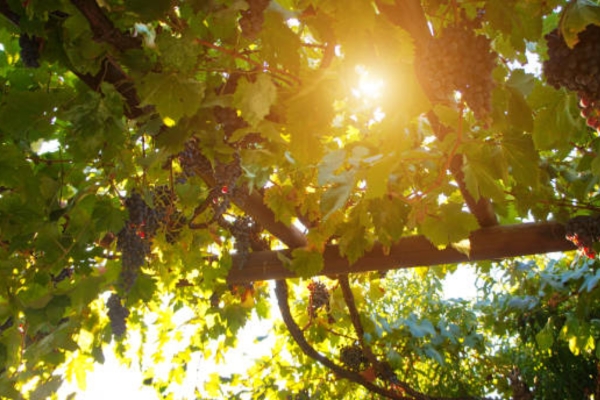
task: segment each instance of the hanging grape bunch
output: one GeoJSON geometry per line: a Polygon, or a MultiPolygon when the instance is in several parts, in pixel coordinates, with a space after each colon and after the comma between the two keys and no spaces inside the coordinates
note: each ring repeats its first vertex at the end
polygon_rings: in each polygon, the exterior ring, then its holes
{"type": "Polygon", "coordinates": [[[590,258],[595,258],[596,254],[595,250],[593,248],[594,243],[600,240],[600,218],[596,216],[576,216],[568,221],[565,226],[566,235],[566,239],[570,241],[586,256],[590,258]]]}
{"type": "Polygon", "coordinates": [[[496,64],[497,54],[491,50],[490,41],[487,37],[476,34],[470,26],[471,24],[448,27],[442,31],[440,36],[431,40],[422,50],[417,59],[417,66],[431,91],[441,100],[450,98],[457,91],[461,92],[462,99],[473,112],[478,119],[484,119],[489,113],[491,109],[491,94],[495,85],[492,76],[492,72],[496,64]]]}
{"type": "Polygon", "coordinates": [[[244,267],[248,259],[252,245],[252,243],[257,243],[262,242],[260,237],[261,227],[249,216],[242,216],[237,218],[233,223],[228,226],[229,231],[235,239],[234,247],[239,258],[238,260],[240,270],[244,267]]]}
{"type": "Polygon", "coordinates": [[[313,318],[318,310],[324,308],[328,314],[330,311],[330,294],[325,284],[321,282],[313,280],[307,286],[310,293],[309,300],[309,305],[308,312],[311,318],[313,318]]]}
{"type": "Polygon", "coordinates": [[[212,166],[210,162],[202,153],[198,145],[198,139],[195,137],[191,137],[185,144],[184,149],[176,156],[182,169],[184,177],[201,176],[205,174],[212,173],[212,166]]]}
{"type": "Polygon", "coordinates": [[[129,310],[122,305],[120,297],[116,293],[112,293],[108,300],[106,304],[108,309],[108,315],[110,322],[112,331],[114,335],[119,337],[125,334],[126,330],[126,320],[129,315],[129,310]]]}
{"type": "Polygon", "coordinates": [[[150,254],[150,240],[154,235],[158,226],[158,222],[155,212],[144,201],[139,193],[134,192],[124,201],[129,214],[129,218],[125,225],[117,235],[117,248],[121,253],[121,259],[122,269],[120,275],[120,280],[126,292],[132,287],[136,279],[140,269],[145,264],[146,256],[150,254]]]}
{"type": "Polygon", "coordinates": [[[571,49],[567,44],[559,29],[555,29],[545,36],[548,48],[548,58],[543,65],[543,71],[548,83],[557,89],[563,87],[578,94],[580,101],[581,114],[591,128],[598,130],[600,125],[600,26],[589,24],[578,36],[579,41],[571,49]]]}
{"type": "Polygon", "coordinates": [[[364,370],[368,363],[368,359],[363,353],[362,349],[356,344],[349,346],[345,346],[341,348],[340,353],[340,361],[349,369],[353,371],[359,371],[364,370]]]}
{"type": "Polygon", "coordinates": [[[31,36],[24,33],[19,36],[19,44],[21,49],[20,54],[21,59],[24,65],[29,68],[39,68],[40,66],[39,60],[40,56],[40,49],[42,41],[41,39],[35,36],[31,36]]]}
{"type": "Polygon", "coordinates": [[[269,0],[246,0],[248,5],[248,9],[241,11],[241,16],[239,23],[242,33],[245,37],[251,40],[255,38],[257,34],[261,31],[264,20],[264,12],[270,2],[269,0]]]}

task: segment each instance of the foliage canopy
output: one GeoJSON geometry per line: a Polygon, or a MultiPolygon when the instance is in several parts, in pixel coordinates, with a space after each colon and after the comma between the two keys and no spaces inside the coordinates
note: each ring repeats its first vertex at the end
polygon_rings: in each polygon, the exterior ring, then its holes
{"type": "MultiPolygon", "coordinates": [[[[600,9],[594,1],[516,1],[168,0],[0,0],[0,389],[0,395],[12,398],[46,398],[60,386],[64,375],[81,383],[112,340],[123,356],[136,332],[143,339],[138,353],[161,361],[166,345],[183,337],[173,318],[181,310],[188,312],[189,345],[175,354],[167,377],[147,368],[145,382],[166,398],[175,398],[193,353],[222,360],[251,316],[271,318],[271,306],[279,306],[272,357],[257,360],[245,376],[212,376],[197,384],[196,397],[291,399],[379,396],[398,399],[489,398],[600,398],[599,265],[572,252],[552,257],[541,255],[477,262],[478,298],[446,300],[441,294],[444,276],[458,267],[443,257],[454,251],[469,255],[473,231],[500,232],[504,226],[553,220],[548,226],[564,237],[562,224],[577,214],[590,215],[599,207],[600,140],[579,114],[578,94],[547,84],[538,65],[549,57],[545,35],[557,28],[571,49],[589,24],[600,25],[600,9]],[[440,258],[436,267],[382,272],[377,265],[352,271],[366,255],[377,253],[402,260],[393,246],[418,234],[440,258]],[[343,273],[316,278],[334,262],[347,264],[343,273]],[[272,284],[256,279],[270,267],[280,279],[272,284]],[[146,343],[150,329],[159,332],[155,343],[146,343]]],[[[537,236],[523,255],[552,250],[537,236]]],[[[557,251],[573,248],[561,236],[557,251]]]]}

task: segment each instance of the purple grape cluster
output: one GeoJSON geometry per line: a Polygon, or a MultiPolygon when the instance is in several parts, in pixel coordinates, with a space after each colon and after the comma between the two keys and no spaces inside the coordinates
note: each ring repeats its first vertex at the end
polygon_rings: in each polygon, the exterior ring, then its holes
{"type": "Polygon", "coordinates": [[[419,70],[425,80],[429,90],[441,99],[447,99],[456,91],[460,92],[464,101],[473,112],[477,118],[485,118],[491,110],[491,95],[495,84],[491,73],[496,66],[497,54],[491,50],[490,41],[487,37],[475,34],[469,24],[459,26],[454,26],[444,29],[439,37],[430,40],[417,56],[417,62],[419,70]]]}
{"type": "Polygon", "coordinates": [[[591,128],[600,130],[600,71],[600,26],[591,24],[578,34],[578,41],[572,49],[566,43],[559,29],[555,29],[545,36],[548,49],[548,58],[543,65],[543,71],[548,83],[557,89],[563,87],[578,94],[580,101],[581,114],[591,128]]]}
{"type": "Polygon", "coordinates": [[[308,311],[310,316],[312,317],[316,314],[317,310],[324,308],[328,313],[330,310],[330,294],[328,289],[326,285],[321,282],[316,280],[312,280],[307,286],[310,294],[309,301],[309,306],[308,311]]]}
{"type": "Polygon", "coordinates": [[[126,320],[130,313],[128,309],[122,305],[120,296],[113,292],[107,301],[106,305],[108,309],[108,315],[110,322],[112,331],[115,336],[120,337],[124,335],[126,331],[126,320]]]}
{"type": "Polygon", "coordinates": [[[261,32],[264,19],[264,12],[270,2],[269,0],[246,0],[248,5],[248,9],[241,11],[241,16],[239,23],[243,36],[251,40],[252,40],[261,32]]]}

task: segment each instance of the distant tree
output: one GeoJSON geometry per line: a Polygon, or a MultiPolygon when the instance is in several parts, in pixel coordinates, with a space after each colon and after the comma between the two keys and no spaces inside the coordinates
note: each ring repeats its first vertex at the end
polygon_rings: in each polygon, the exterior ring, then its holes
{"type": "Polygon", "coordinates": [[[379,398],[404,399],[600,399],[600,269],[597,261],[600,160],[600,8],[595,1],[237,0],[0,0],[0,333],[0,396],[8,398],[51,398],[65,376],[81,383],[94,364],[103,362],[106,345],[114,341],[122,358],[138,333],[143,340],[139,353],[160,361],[166,345],[182,336],[172,319],[179,309],[195,315],[185,323],[190,343],[173,357],[168,378],[147,367],[145,382],[166,398],[175,398],[193,354],[223,360],[251,315],[270,319],[272,306],[279,309],[273,356],[257,360],[245,376],[213,374],[196,387],[197,398],[334,399],[379,398]],[[442,294],[444,277],[462,262],[474,263],[479,290],[476,299],[445,299],[442,294]],[[147,346],[149,329],[158,332],[158,348],[147,346]]]}

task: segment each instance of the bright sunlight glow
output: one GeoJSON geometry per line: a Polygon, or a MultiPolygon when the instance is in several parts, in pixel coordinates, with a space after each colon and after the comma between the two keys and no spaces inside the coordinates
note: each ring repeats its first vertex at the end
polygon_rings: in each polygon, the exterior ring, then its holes
{"type": "Polygon", "coordinates": [[[355,68],[355,70],[359,77],[358,86],[352,90],[353,95],[358,98],[377,99],[381,97],[383,93],[384,83],[383,79],[372,75],[364,66],[360,65],[355,68]]]}

